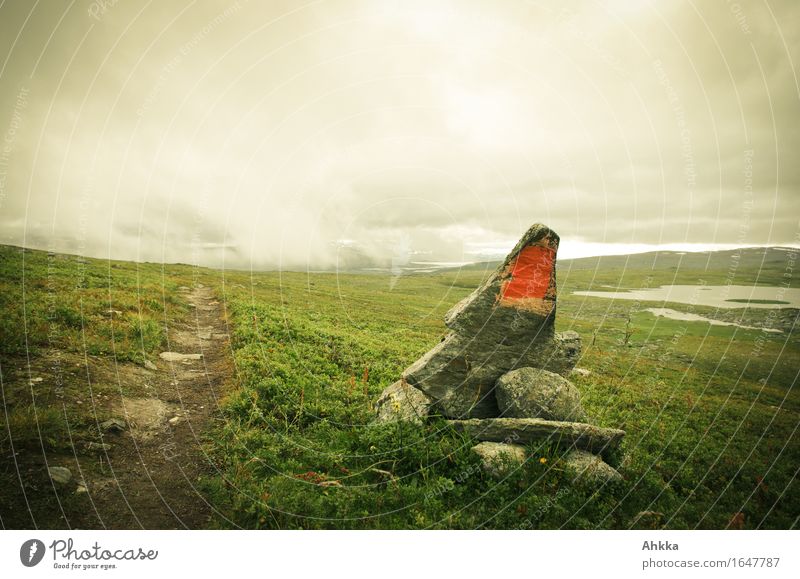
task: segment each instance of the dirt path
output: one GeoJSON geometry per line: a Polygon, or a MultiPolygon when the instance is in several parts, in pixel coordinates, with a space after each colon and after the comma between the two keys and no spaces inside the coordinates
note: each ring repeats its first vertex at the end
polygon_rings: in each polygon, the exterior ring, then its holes
{"type": "Polygon", "coordinates": [[[86,484],[76,492],[87,495],[89,508],[69,520],[71,528],[161,529],[204,528],[213,512],[196,486],[199,477],[213,471],[213,465],[203,450],[203,434],[208,428],[225,382],[231,370],[226,353],[228,342],[222,307],[215,299],[211,289],[200,285],[192,289],[182,288],[195,312],[189,322],[169,329],[169,353],[188,355],[183,357],[162,353],[155,367],[147,367],[147,397],[121,397],[111,402],[114,414],[128,423],[120,433],[109,429],[103,434],[103,443],[111,446],[98,456],[77,457],[80,478],[86,484]]]}

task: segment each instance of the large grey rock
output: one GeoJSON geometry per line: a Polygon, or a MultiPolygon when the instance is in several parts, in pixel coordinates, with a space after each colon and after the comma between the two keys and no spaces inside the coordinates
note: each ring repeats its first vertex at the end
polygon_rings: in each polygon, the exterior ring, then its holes
{"type": "Polygon", "coordinates": [[[526,452],[525,447],[520,445],[486,441],[480,443],[472,448],[472,451],[476,453],[481,459],[481,467],[486,473],[495,478],[502,478],[526,462],[526,452]]]}
{"type": "Polygon", "coordinates": [[[559,236],[545,225],[535,224],[525,233],[516,246],[497,270],[477,289],[448,312],[445,318],[446,325],[452,329],[470,334],[486,333],[486,339],[496,335],[502,338],[510,332],[524,338],[541,329],[551,333],[555,314],[556,295],[555,263],[559,240],[559,236]]]}
{"type": "Polygon", "coordinates": [[[619,472],[605,462],[599,457],[592,453],[581,450],[572,450],[565,458],[565,466],[567,471],[572,477],[573,483],[577,485],[593,488],[612,483],[622,481],[622,477],[619,472]]]}
{"type": "Polygon", "coordinates": [[[494,388],[501,416],[515,418],[542,418],[547,420],[568,421],[576,422],[584,420],[585,414],[580,401],[578,389],[562,376],[543,369],[526,367],[508,372],[499,378],[494,388]]]}
{"type": "Polygon", "coordinates": [[[404,379],[433,398],[442,413],[451,418],[481,418],[498,416],[499,412],[493,390],[495,383],[500,376],[513,369],[529,366],[546,369],[567,377],[580,355],[580,338],[574,331],[556,335],[554,331],[556,304],[556,255],[559,242],[559,236],[544,225],[537,224],[530,228],[496,271],[477,289],[448,312],[444,322],[453,332],[404,372],[404,379]]]}
{"type": "Polygon", "coordinates": [[[400,380],[386,388],[376,402],[377,422],[408,421],[421,423],[429,413],[432,401],[426,394],[400,380]]]}
{"type": "Polygon", "coordinates": [[[537,418],[490,418],[486,419],[453,420],[449,422],[457,429],[465,432],[477,440],[498,442],[513,441],[525,444],[549,441],[567,448],[572,447],[600,454],[619,446],[625,433],[621,430],[601,427],[583,423],[555,421],[549,421],[537,418]]]}
{"type": "Polygon", "coordinates": [[[491,344],[482,342],[483,336],[466,336],[453,332],[408,368],[404,373],[404,379],[433,398],[444,415],[457,418],[464,417],[486,418],[499,416],[499,412],[493,391],[494,385],[498,378],[510,370],[523,367],[540,367],[562,375],[568,375],[580,355],[580,338],[577,333],[570,331],[562,334],[549,335],[532,335],[525,343],[500,341],[491,344]]]}

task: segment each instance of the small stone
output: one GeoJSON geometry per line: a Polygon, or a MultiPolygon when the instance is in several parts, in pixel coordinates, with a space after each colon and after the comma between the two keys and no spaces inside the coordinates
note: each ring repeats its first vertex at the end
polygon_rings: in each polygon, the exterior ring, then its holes
{"type": "Polygon", "coordinates": [[[526,454],[525,447],[520,445],[494,442],[482,442],[471,449],[481,458],[483,471],[495,478],[501,478],[509,474],[526,461],[526,454]]]}
{"type": "Polygon", "coordinates": [[[151,361],[149,360],[145,360],[144,363],[144,367],[149,370],[155,371],[158,369],[156,365],[151,361]]]}
{"type": "Polygon", "coordinates": [[[172,362],[185,361],[198,360],[202,359],[203,355],[201,354],[186,354],[174,352],[163,352],[159,354],[160,358],[166,361],[172,362]]]}
{"type": "Polygon", "coordinates": [[[61,467],[55,466],[53,467],[49,467],[48,470],[49,475],[53,482],[61,485],[65,485],[69,484],[72,480],[72,474],[70,470],[65,467],[61,467]]]}
{"type": "Polygon", "coordinates": [[[572,370],[571,374],[577,376],[583,377],[587,377],[591,375],[593,373],[589,370],[584,368],[579,368],[577,367],[572,370]]]}
{"type": "Polygon", "coordinates": [[[182,417],[180,416],[174,416],[168,420],[168,423],[173,426],[174,426],[182,422],[182,417]]]}
{"type": "Polygon", "coordinates": [[[571,473],[573,483],[581,486],[592,487],[597,487],[616,482],[623,481],[622,477],[618,471],[606,463],[599,457],[589,452],[581,450],[572,450],[565,458],[566,467],[567,471],[571,473]]]}
{"type": "Polygon", "coordinates": [[[79,484],[76,489],[76,494],[84,494],[88,492],[88,491],[87,487],[83,484],[79,484]]]}
{"type": "Polygon", "coordinates": [[[112,418],[105,421],[100,424],[100,428],[104,431],[109,432],[120,432],[124,431],[127,427],[127,423],[123,419],[117,418],[112,418]]]}
{"type": "Polygon", "coordinates": [[[495,386],[495,392],[499,409],[502,416],[513,418],[541,418],[546,420],[569,421],[581,421],[586,417],[580,401],[580,394],[574,385],[560,375],[538,368],[527,367],[511,371],[500,377],[495,386]]]}
{"type": "Polygon", "coordinates": [[[400,380],[386,388],[376,402],[377,422],[382,423],[401,421],[407,421],[421,423],[429,413],[432,401],[426,394],[400,380]]]}

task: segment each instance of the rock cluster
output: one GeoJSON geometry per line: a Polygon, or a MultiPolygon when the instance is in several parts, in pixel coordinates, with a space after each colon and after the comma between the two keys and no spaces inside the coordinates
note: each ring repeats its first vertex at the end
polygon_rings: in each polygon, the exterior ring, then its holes
{"type": "Polygon", "coordinates": [[[443,340],[408,368],[400,380],[385,390],[378,402],[378,421],[408,420],[419,422],[432,410],[451,420],[453,425],[483,442],[473,449],[480,456],[487,471],[495,477],[505,472],[510,464],[525,462],[522,444],[553,440],[572,451],[567,457],[567,466],[576,482],[594,484],[616,480],[620,475],[597,456],[619,445],[624,431],[597,427],[587,423],[579,392],[568,379],[580,356],[580,338],[576,332],[555,333],[554,328],[556,309],[556,258],[559,236],[545,225],[537,224],[530,228],[496,271],[476,290],[446,313],[445,322],[450,331],[443,340]]]}
{"type": "Polygon", "coordinates": [[[499,268],[474,292],[455,306],[446,314],[445,323],[451,331],[443,340],[404,372],[403,381],[429,395],[435,402],[437,410],[447,417],[457,419],[497,417],[500,413],[494,391],[495,382],[504,374],[514,369],[528,367],[544,369],[566,377],[575,365],[580,354],[580,337],[574,332],[555,334],[556,288],[555,264],[559,237],[544,225],[537,224],[530,228],[499,268]]]}

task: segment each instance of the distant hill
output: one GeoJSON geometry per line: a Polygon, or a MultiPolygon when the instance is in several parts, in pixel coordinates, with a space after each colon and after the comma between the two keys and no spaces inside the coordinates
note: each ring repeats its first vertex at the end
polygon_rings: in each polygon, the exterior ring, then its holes
{"type": "MultiPolygon", "coordinates": [[[[618,287],[639,287],[645,284],[695,284],[701,281],[710,285],[762,285],[800,287],[800,273],[793,273],[794,263],[800,248],[772,247],[753,247],[730,250],[694,252],[660,251],[625,255],[603,256],[558,260],[558,282],[582,289],[618,287]]],[[[453,268],[439,270],[442,274],[467,273],[488,275],[496,269],[501,261],[486,261],[453,268]]]]}
{"type": "Polygon", "coordinates": [[[763,268],[785,267],[790,253],[800,251],[795,249],[783,247],[751,247],[731,250],[692,252],[658,251],[628,255],[600,256],[563,260],[559,260],[559,266],[572,271],[602,269],[661,269],[678,268],[682,271],[693,270],[700,271],[726,269],[733,266],[747,270],[763,268]]]}
{"type": "MultiPolygon", "coordinates": [[[[793,274],[789,261],[800,252],[798,248],[774,246],[741,248],[732,250],[693,252],[659,251],[624,255],[600,256],[570,259],[558,259],[558,270],[560,275],[571,272],[628,270],[665,272],[678,270],[681,274],[696,275],[701,272],[709,272],[718,276],[722,273],[738,273],[749,272],[758,276],[765,283],[788,279],[790,285],[797,286],[800,274],[793,275],[795,279],[785,278],[785,273],[793,274]]],[[[432,273],[491,273],[501,264],[502,260],[492,260],[450,267],[443,266],[439,263],[413,262],[400,268],[403,275],[426,275],[432,273]]],[[[338,266],[323,271],[342,273],[374,274],[385,275],[394,273],[387,263],[378,264],[363,254],[346,248],[341,254],[338,266]]],[[[4,251],[15,252],[48,252],[40,250],[0,244],[4,251]]],[[[70,254],[56,254],[61,258],[94,259],[70,254]]],[[[135,263],[112,259],[111,263],[135,263]]]]}
{"type": "MultiPolygon", "coordinates": [[[[733,266],[747,270],[779,267],[785,268],[791,252],[800,253],[800,249],[776,246],[774,247],[753,247],[730,250],[694,252],[659,251],[622,255],[598,256],[558,260],[559,271],[575,271],[605,269],[635,269],[639,270],[679,268],[683,271],[694,270],[700,271],[726,269],[733,266]]],[[[467,271],[493,270],[503,262],[499,260],[474,263],[449,269],[467,271]]]]}

